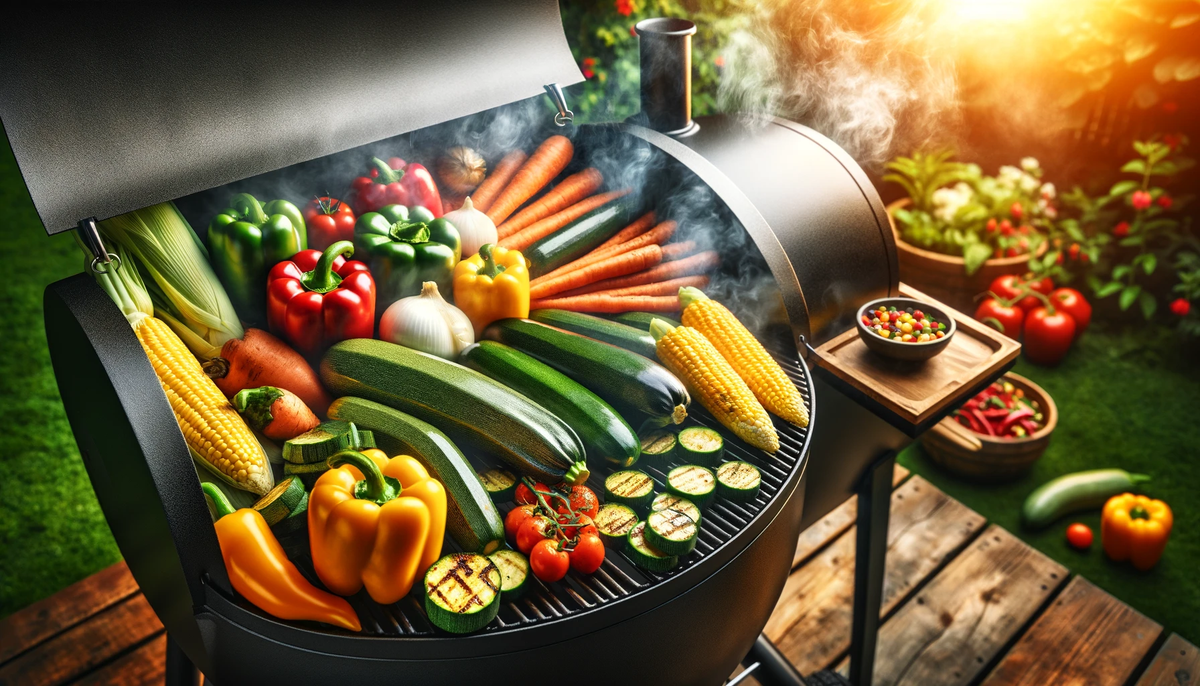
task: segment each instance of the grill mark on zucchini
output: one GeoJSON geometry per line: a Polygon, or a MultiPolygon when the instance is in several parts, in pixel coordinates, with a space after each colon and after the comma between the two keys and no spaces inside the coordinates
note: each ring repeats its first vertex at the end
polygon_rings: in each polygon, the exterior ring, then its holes
{"type": "Polygon", "coordinates": [[[482,600],[479,593],[472,586],[469,580],[459,575],[465,569],[467,577],[473,577],[494,594],[500,593],[500,586],[492,584],[490,570],[500,571],[490,558],[461,554],[454,556],[454,566],[433,583],[427,592],[436,595],[441,605],[447,609],[461,614],[468,612],[470,607],[474,605],[481,609],[491,604],[482,600]],[[447,579],[452,579],[467,595],[465,602],[455,602],[441,589],[447,579]],[[485,559],[488,563],[477,571],[470,565],[470,559],[485,559]]]}
{"type": "Polygon", "coordinates": [[[648,475],[635,471],[622,471],[610,476],[607,484],[610,490],[619,495],[626,497],[635,497],[643,495],[653,490],[653,482],[648,475]]]}
{"type": "Polygon", "coordinates": [[[718,478],[724,483],[732,487],[740,489],[752,489],[760,483],[761,477],[758,470],[751,465],[738,461],[736,462],[728,462],[720,466],[718,470],[718,478]]]}
{"type": "Polygon", "coordinates": [[[645,452],[657,455],[668,451],[674,447],[676,442],[674,434],[667,432],[654,433],[644,438],[641,443],[641,448],[645,452]]]}
{"type": "Polygon", "coordinates": [[[627,534],[640,521],[636,514],[628,507],[615,504],[606,504],[598,512],[594,522],[598,529],[610,535],[618,536],[627,534]]]}
{"type": "Polygon", "coordinates": [[[636,548],[648,554],[658,557],[664,558],[669,556],[655,549],[646,542],[644,536],[645,522],[640,522],[633,527],[629,533],[630,540],[636,548]]]}
{"type": "Polygon", "coordinates": [[[711,472],[698,466],[688,466],[673,472],[669,478],[670,484],[679,490],[690,492],[701,492],[710,490],[713,485],[713,480],[711,472]]]}
{"type": "Polygon", "coordinates": [[[680,541],[689,539],[697,533],[695,523],[688,515],[673,509],[666,509],[653,512],[647,522],[660,534],[667,539],[680,541]]]}

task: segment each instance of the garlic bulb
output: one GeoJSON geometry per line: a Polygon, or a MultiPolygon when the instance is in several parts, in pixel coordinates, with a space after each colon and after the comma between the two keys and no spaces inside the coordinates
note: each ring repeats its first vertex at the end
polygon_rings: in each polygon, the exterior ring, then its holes
{"type": "Polygon", "coordinates": [[[437,169],[440,180],[453,191],[460,194],[464,194],[472,190],[482,182],[486,175],[486,162],[478,152],[468,147],[459,146],[450,149],[437,161],[437,169]]]}
{"type": "Polygon", "coordinates": [[[471,198],[468,196],[459,209],[446,213],[443,218],[454,226],[459,232],[461,240],[461,254],[465,258],[477,253],[482,245],[498,242],[498,234],[494,222],[484,213],[474,208],[471,198]]]}
{"type": "Polygon", "coordinates": [[[436,282],[428,281],[423,283],[422,292],[418,295],[400,299],[387,308],[380,320],[379,333],[381,339],[447,359],[454,359],[462,349],[475,342],[472,323],[462,311],[445,301],[440,294],[436,282]]]}

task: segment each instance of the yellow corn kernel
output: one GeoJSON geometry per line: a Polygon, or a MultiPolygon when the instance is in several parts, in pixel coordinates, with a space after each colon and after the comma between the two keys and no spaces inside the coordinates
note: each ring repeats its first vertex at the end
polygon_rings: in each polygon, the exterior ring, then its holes
{"type": "Polygon", "coordinates": [[[685,326],[671,328],[660,320],[655,320],[650,330],[657,340],[656,351],[658,358],[681,379],[695,398],[720,422],[749,444],[770,452],[779,450],[779,440],[770,418],[746,384],[707,339],[695,329],[685,326]]]}
{"type": "Polygon", "coordinates": [[[273,477],[265,455],[251,430],[210,378],[205,374],[197,360],[165,322],[155,317],[144,317],[135,326],[135,331],[158,377],[189,447],[239,487],[261,495],[266,493],[273,487],[273,477]]]}
{"type": "Polygon", "coordinates": [[[683,309],[682,323],[697,330],[708,339],[752,391],[754,395],[768,411],[797,426],[806,427],[809,422],[808,412],[801,395],[791,379],[758,341],[724,305],[705,296],[697,288],[683,288],[679,294],[683,309]]]}

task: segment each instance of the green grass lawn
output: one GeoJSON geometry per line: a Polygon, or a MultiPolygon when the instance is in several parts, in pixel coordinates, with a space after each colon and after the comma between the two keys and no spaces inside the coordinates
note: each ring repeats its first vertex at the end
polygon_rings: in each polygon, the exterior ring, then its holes
{"type": "MultiPolygon", "coordinates": [[[[1194,347],[1184,348],[1171,334],[1090,331],[1061,367],[1047,370],[1020,363],[1016,369],[1044,386],[1058,402],[1061,422],[1048,451],[1030,476],[1010,485],[985,487],[963,483],[935,469],[917,448],[904,454],[900,460],[989,519],[1022,536],[1033,545],[1191,641],[1200,643],[1200,509],[1196,501],[1200,447],[1200,370],[1194,347]],[[1069,471],[1112,465],[1154,475],[1147,492],[1170,503],[1175,510],[1176,528],[1162,564],[1145,574],[1106,561],[1098,545],[1083,554],[1067,548],[1062,538],[1066,520],[1041,533],[1022,530],[1017,517],[1022,499],[1037,483],[1069,471]]],[[[41,294],[47,283],[80,271],[84,261],[70,236],[47,237],[32,208],[6,141],[0,151],[0,219],[8,252],[0,316],[8,345],[0,360],[0,409],[9,427],[0,438],[0,581],[0,618],[118,560],[120,555],[96,501],[66,421],[49,362],[42,322],[41,294]]],[[[1090,513],[1077,517],[1098,531],[1098,515],[1090,513]]]]}

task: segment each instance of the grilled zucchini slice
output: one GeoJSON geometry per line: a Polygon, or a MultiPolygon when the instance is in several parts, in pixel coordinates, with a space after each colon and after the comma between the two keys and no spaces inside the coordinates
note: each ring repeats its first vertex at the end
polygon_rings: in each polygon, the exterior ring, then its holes
{"type": "Polygon", "coordinates": [[[529,563],[527,558],[518,551],[503,549],[492,553],[489,557],[501,571],[501,602],[508,602],[518,599],[526,589],[526,582],[529,575],[529,563]]]}
{"type": "Polygon", "coordinates": [[[644,531],[647,523],[643,521],[636,524],[630,531],[627,537],[627,555],[632,563],[637,566],[652,572],[664,572],[670,570],[678,564],[678,556],[669,555],[652,547],[645,539],[644,531]]]}
{"type": "Polygon", "coordinates": [[[436,627],[451,633],[461,634],[473,632],[483,628],[495,618],[499,610],[502,584],[502,572],[495,562],[485,556],[473,553],[455,553],[442,558],[432,565],[424,577],[425,607],[428,618],[436,627]]]}
{"type": "Polygon", "coordinates": [[[698,526],[701,524],[701,511],[693,502],[685,498],[669,493],[660,493],[653,500],[650,508],[652,512],[670,508],[683,513],[690,517],[698,526]]]}
{"type": "Polygon", "coordinates": [[[723,454],[724,442],[720,434],[711,428],[703,427],[690,427],[680,432],[678,436],[678,450],[682,460],[687,462],[711,467],[718,465],[723,454]]]}
{"type": "Polygon", "coordinates": [[[715,493],[715,477],[712,471],[702,466],[689,464],[680,466],[673,469],[668,473],[667,488],[668,492],[691,501],[703,510],[710,503],[715,493]]]}
{"type": "Polygon", "coordinates": [[[593,522],[600,534],[602,541],[608,546],[625,543],[629,532],[639,521],[638,515],[628,505],[612,502],[604,505],[600,508],[593,522]]]}
{"type": "Polygon", "coordinates": [[[677,445],[677,438],[674,432],[665,429],[655,431],[645,434],[640,438],[642,458],[653,464],[664,465],[675,453],[677,445]]]}
{"type": "Polygon", "coordinates": [[[761,475],[758,469],[753,465],[743,461],[731,461],[723,464],[717,469],[717,491],[719,495],[733,502],[742,503],[752,501],[757,497],[761,483],[761,475]]]}
{"type": "Polygon", "coordinates": [[[262,497],[252,507],[260,513],[269,526],[273,526],[286,518],[299,505],[306,494],[306,490],[300,478],[294,476],[290,476],[277,483],[274,488],[262,497]]]}
{"type": "Polygon", "coordinates": [[[695,549],[699,528],[689,516],[679,511],[669,508],[651,513],[647,519],[644,531],[646,542],[655,548],[669,555],[685,555],[695,549]]]}
{"type": "Polygon", "coordinates": [[[605,498],[607,502],[615,502],[624,504],[636,509],[645,508],[653,498],[654,492],[654,483],[651,477],[643,472],[636,470],[622,470],[610,474],[605,480],[605,498]]]}
{"type": "Polygon", "coordinates": [[[479,474],[479,480],[494,502],[498,503],[510,501],[514,498],[517,479],[513,473],[507,470],[495,468],[479,474]]]}

